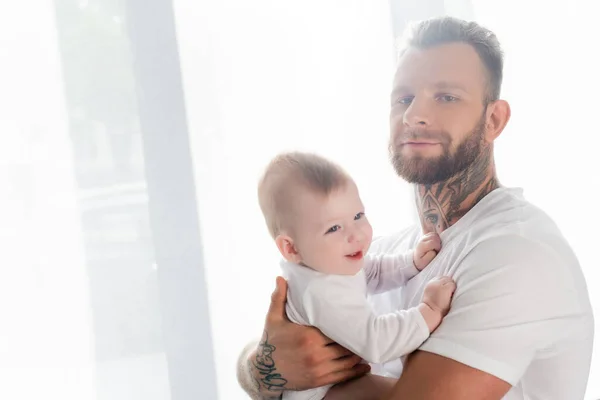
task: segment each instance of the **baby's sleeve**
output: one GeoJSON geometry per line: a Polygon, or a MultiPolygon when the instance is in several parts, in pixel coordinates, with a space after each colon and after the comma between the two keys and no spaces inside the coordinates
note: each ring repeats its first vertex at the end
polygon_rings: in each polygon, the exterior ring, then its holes
{"type": "Polygon", "coordinates": [[[364,297],[355,277],[330,276],[325,279],[312,282],[303,298],[303,306],[308,322],[322,331],[325,335],[370,363],[382,363],[399,358],[417,349],[429,336],[429,330],[423,317],[417,308],[402,310],[377,316],[370,305],[364,297]]]}
{"type": "Polygon", "coordinates": [[[409,251],[401,254],[388,254],[368,255],[365,259],[364,270],[367,283],[367,290],[369,294],[376,294],[397,288],[403,286],[413,277],[420,272],[415,266],[413,260],[413,251],[409,251]]]}

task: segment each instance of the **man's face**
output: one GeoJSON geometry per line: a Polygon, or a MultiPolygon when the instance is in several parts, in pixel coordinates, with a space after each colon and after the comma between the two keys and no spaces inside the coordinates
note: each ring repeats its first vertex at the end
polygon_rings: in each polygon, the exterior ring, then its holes
{"type": "Polygon", "coordinates": [[[409,48],[401,57],[395,77],[391,100],[390,125],[391,130],[389,147],[391,160],[398,175],[412,183],[423,184],[431,184],[444,181],[464,170],[475,161],[485,145],[484,138],[487,120],[484,99],[486,95],[486,75],[484,67],[477,53],[471,46],[461,43],[452,43],[425,49],[409,48]]]}

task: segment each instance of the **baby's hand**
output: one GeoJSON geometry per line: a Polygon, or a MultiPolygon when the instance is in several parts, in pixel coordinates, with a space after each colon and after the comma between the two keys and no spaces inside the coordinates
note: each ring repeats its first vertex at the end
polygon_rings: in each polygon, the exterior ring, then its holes
{"type": "Polygon", "coordinates": [[[416,268],[420,271],[426,267],[435,257],[441,248],[441,239],[437,233],[428,233],[422,237],[417,245],[413,255],[413,261],[416,268]]]}
{"type": "Polygon", "coordinates": [[[429,306],[433,311],[440,312],[443,316],[447,315],[450,308],[451,299],[456,288],[455,282],[449,276],[440,276],[442,277],[437,277],[428,282],[424,290],[422,302],[429,306]]]}
{"type": "Polygon", "coordinates": [[[418,307],[431,333],[439,326],[442,321],[443,317],[447,315],[450,307],[450,303],[454,292],[456,288],[454,281],[449,277],[444,276],[435,278],[428,282],[425,288],[421,304],[418,307]]]}

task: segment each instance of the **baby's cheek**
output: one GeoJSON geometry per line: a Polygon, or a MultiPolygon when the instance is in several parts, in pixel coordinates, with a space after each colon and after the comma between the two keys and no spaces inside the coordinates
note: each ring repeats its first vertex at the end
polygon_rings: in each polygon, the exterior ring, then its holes
{"type": "Polygon", "coordinates": [[[313,258],[312,260],[316,270],[320,272],[331,274],[332,273],[338,273],[337,271],[339,268],[339,260],[333,257],[331,253],[327,247],[320,247],[313,250],[312,254],[313,258]]]}
{"type": "Polygon", "coordinates": [[[371,225],[369,224],[368,223],[367,232],[367,236],[368,242],[369,244],[372,240],[373,234],[373,229],[371,225]]]}

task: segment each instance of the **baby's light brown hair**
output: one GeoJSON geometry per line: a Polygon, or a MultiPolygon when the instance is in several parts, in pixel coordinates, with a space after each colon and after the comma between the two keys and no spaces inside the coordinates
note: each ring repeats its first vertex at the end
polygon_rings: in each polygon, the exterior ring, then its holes
{"type": "Polygon", "coordinates": [[[300,190],[309,190],[325,196],[347,184],[352,178],[338,165],[316,154],[301,152],[286,152],[278,155],[269,163],[258,185],[258,193],[259,203],[271,236],[275,238],[285,229],[290,229],[290,218],[293,212],[294,198],[300,190]]]}

